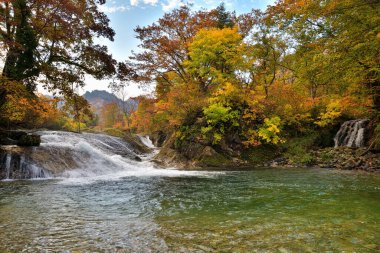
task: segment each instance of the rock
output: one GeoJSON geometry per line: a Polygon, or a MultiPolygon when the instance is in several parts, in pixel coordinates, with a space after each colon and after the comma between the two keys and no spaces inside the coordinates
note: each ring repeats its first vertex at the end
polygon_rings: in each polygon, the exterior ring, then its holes
{"type": "Polygon", "coordinates": [[[162,147],[167,138],[167,135],[162,131],[157,131],[150,135],[150,137],[153,143],[156,147],[162,147]]]}
{"type": "Polygon", "coordinates": [[[6,131],[2,130],[1,132],[0,130],[0,145],[9,145],[30,146],[39,146],[41,141],[40,136],[38,135],[32,134],[28,134],[27,132],[16,130],[9,130],[11,131],[6,130],[6,131]]]}
{"type": "Polygon", "coordinates": [[[23,131],[9,130],[1,130],[0,133],[0,145],[17,145],[18,142],[20,138],[27,135],[27,133],[23,131]]]}
{"type": "Polygon", "coordinates": [[[216,155],[217,153],[212,147],[208,146],[206,146],[203,150],[201,154],[201,157],[204,157],[216,155]]]}
{"type": "Polygon", "coordinates": [[[17,141],[9,138],[7,137],[0,137],[0,145],[17,145],[17,141]]]}
{"type": "Polygon", "coordinates": [[[41,137],[38,135],[33,134],[30,134],[26,135],[22,135],[17,144],[19,146],[26,146],[24,147],[33,146],[39,146],[41,142],[41,137]]]}
{"type": "Polygon", "coordinates": [[[136,161],[137,161],[141,162],[142,160],[139,156],[135,156],[134,159],[136,161]]]}

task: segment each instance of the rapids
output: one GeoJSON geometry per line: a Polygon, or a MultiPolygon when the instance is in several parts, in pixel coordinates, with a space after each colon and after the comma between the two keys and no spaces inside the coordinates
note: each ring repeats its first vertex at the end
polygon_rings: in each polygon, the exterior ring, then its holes
{"type": "Polygon", "coordinates": [[[156,154],[154,146],[148,137],[139,137],[144,144],[153,151],[150,153],[144,154],[135,149],[131,144],[119,138],[101,134],[84,133],[80,134],[68,132],[54,131],[41,131],[36,133],[41,135],[41,143],[40,147],[31,147],[25,148],[14,146],[3,146],[0,158],[0,179],[8,180],[13,179],[46,178],[60,178],[83,179],[93,180],[99,178],[117,178],[127,176],[156,175],[165,175],[169,176],[182,175],[186,174],[191,175],[199,172],[190,172],[180,171],[173,169],[158,169],[150,160],[156,154]]]}

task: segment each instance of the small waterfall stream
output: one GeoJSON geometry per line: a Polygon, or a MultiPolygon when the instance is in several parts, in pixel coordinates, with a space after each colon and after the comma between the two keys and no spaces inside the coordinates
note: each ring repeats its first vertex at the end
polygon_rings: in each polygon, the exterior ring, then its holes
{"type": "MultiPolygon", "coordinates": [[[[47,170],[42,167],[36,165],[28,155],[21,152],[24,148],[22,148],[15,146],[10,146],[5,148],[3,147],[1,151],[3,155],[0,155],[0,179],[7,179],[5,180],[14,179],[42,178],[47,178],[52,177],[51,173],[47,170]]],[[[25,150],[30,150],[29,148],[25,150]]]]}
{"type": "Polygon", "coordinates": [[[86,133],[82,134],[54,131],[43,131],[38,133],[41,137],[42,141],[40,147],[30,147],[4,146],[0,147],[0,179],[20,179],[35,178],[66,177],[93,176],[106,173],[111,173],[120,170],[132,167],[141,160],[139,152],[133,149],[132,145],[119,138],[100,134],[92,134],[86,133]]]}
{"type": "Polygon", "coordinates": [[[10,177],[10,173],[11,161],[12,157],[10,153],[9,155],[7,152],[5,162],[6,178],[7,179],[11,178],[10,177]]]}
{"type": "Polygon", "coordinates": [[[358,120],[352,120],[344,122],[336,135],[334,139],[335,147],[338,147],[343,146],[357,148],[366,146],[365,145],[365,130],[368,124],[369,120],[367,119],[360,119],[358,120]]]}
{"type": "Polygon", "coordinates": [[[57,131],[42,131],[37,133],[41,136],[41,146],[35,147],[0,146],[0,180],[15,179],[44,178],[51,178],[72,179],[86,181],[100,179],[114,179],[126,176],[146,176],[163,175],[167,176],[200,174],[197,172],[185,171],[180,171],[173,169],[160,169],[151,161],[153,157],[159,151],[154,146],[148,137],[137,137],[152,151],[149,153],[142,153],[135,148],[134,144],[116,137],[100,134],[85,133],[81,134],[57,131]]]}

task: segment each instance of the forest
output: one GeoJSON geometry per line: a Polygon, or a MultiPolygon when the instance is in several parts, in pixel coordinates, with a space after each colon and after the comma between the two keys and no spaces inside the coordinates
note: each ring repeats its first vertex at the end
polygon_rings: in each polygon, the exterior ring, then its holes
{"type": "Polygon", "coordinates": [[[380,0],[189,0],[187,5],[181,0],[0,0],[0,252],[281,252],[380,252],[380,0]],[[134,93],[138,88],[152,93],[134,93]]]}
{"type": "Polygon", "coordinates": [[[350,119],[369,119],[370,136],[365,140],[372,149],[380,149],[380,3],[375,0],[305,0],[279,0],[264,11],[257,9],[241,15],[226,10],[223,3],[213,10],[195,10],[190,6],[184,6],[167,13],[151,25],[135,28],[136,37],[140,40],[140,49],[123,62],[117,62],[104,46],[96,43],[96,37],[113,41],[115,35],[107,16],[98,9],[104,0],[61,1],[57,0],[4,0],[0,5],[0,43],[3,62],[0,90],[0,124],[2,128],[33,128],[64,129],[70,131],[89,131],[111,129],[121,132],[149,134],[165,140],[167,154],[173,152],[188,160],[203,159],[203,152],[215,154],[216,158],[207,154],[206,165],[215,165],[215,159],[223,162],[235,157],[245,160],[268,158],[286,150],[290,158],[308,164],[313,158],[305,150],[316,147],[321,148],[333,146],[333,138],[342,123],[350,119]],[[135,111],[128,110],[117,104],[109,104],[98,114],[77,91],[84,83],[85,74],[100,80],[113,80],[109,86],[119,97],[131,82],[143,86],[155,86],[155,94],[138,98],[139,104],[135,111]],[[49,98],[35,92],[38,84],[53,93],[55,98],[49,98]]]}

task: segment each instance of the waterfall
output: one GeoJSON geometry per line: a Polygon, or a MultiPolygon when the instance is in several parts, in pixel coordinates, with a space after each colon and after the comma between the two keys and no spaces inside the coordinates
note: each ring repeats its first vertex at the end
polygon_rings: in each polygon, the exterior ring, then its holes
{"type": "Polygon", "coordinates": [[[62,177],[70,178],[85,177],[91,177],[106,174],[111,174],[121,170],[130,169],[132,171],[141,160],[139,152],[135,150],[131,144],[119,138],[101,134],[92,134],[88,133],[80,134],[56,131],[42,131],[37,133],[41,136],[41,145],[37,147],[2,146],[0,150],[3,157],[0,163],[0,179],[14,179],[37,178],[62,177]]]}
{"type": "MultiPolygon", "coordinates": [[[[167,176],[190,175],[198,175],[203,173],[196,171],[181,171],[173,169],[160,169],[151,161],[153,157],[159,150],[154,148],[152,153],[142,153],[135,147],[133,138],[128,142],[120,138],[99,134],[85,133],[81,134],[57,131],[42,131],[37,133],[41,138],[41,143],[39,147],[0,146],[0,180],[9,179],[52,178],[64,179],[65,182],[78,182],[83,183],[95,180],[112,180],[132,176],[150,176],[163,175],[167,176]]],[[[148,137],[140,137],[139,143],[141,141],[150,148],[154,147],[148,137]]]]}
{"type": "Polygon", "coordinates": [[[340,129],[337,133],[334,139],[335,147],[345,146],[347,147],[351,147],[355,148],[364,147],[365,143],[365,130],[369,121],[368,119],[360,119],[358,120],[353,120],[347,121],[343,123],[340,129]]]}
{"type": "Polygon", "coordinates": [[[11,162],[11,158],[12,158],[10,154],[6,154],[5,167],[6,172],[5,179],[9,179],[10,177],[10,172],[11,162]]]}
{"type": "Polygon", "coordinates": [[[143,144],[149,148],[153,149],[156,148],[151,140],[149,136],[139,136],[140,139],[143,144]]]}
{"type": "Polygon", "coordinates": [[[51,173],[41,167],[36,165],[29,157],[25,158],[27,156],[22,153],[23,152],[29,153],[31,149],[27,148],[23,149],[16,146],[12,146],[8,147],[2,147],[0,151],[2,153],[0,163],[0,180],[3,179],[7,180],[14,179],[44,178],[51,178],[51,173]]]}

